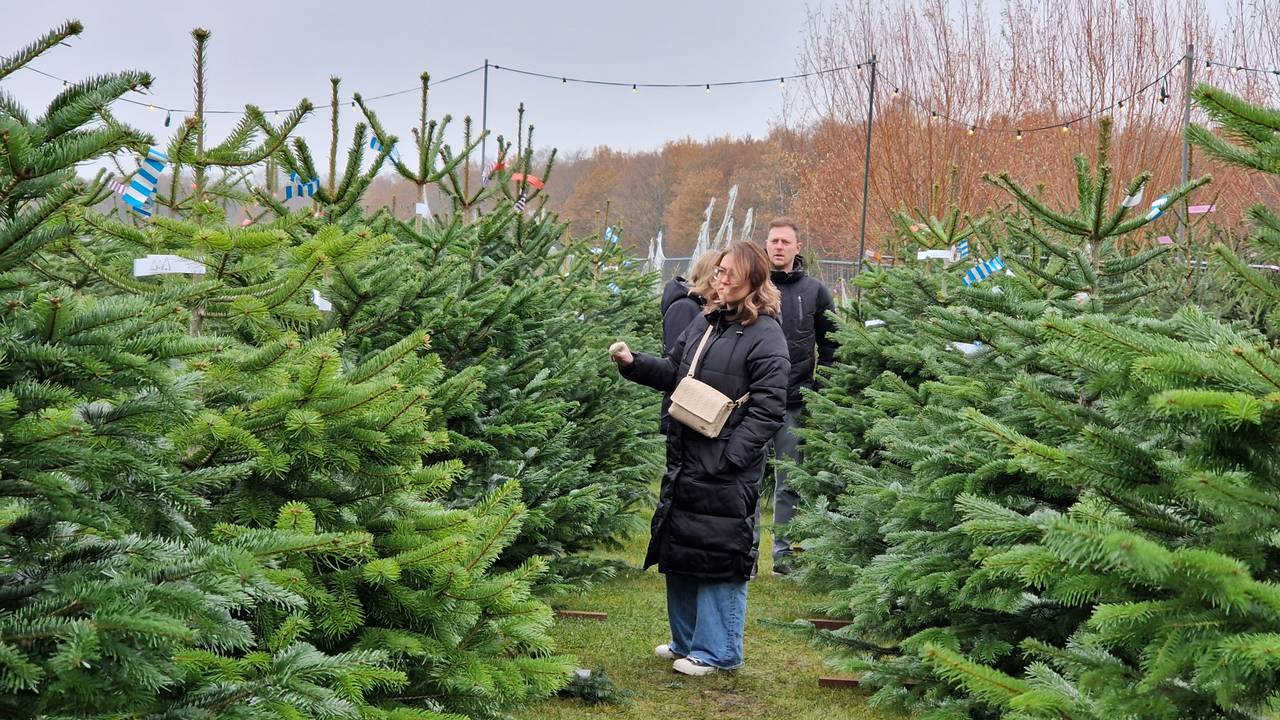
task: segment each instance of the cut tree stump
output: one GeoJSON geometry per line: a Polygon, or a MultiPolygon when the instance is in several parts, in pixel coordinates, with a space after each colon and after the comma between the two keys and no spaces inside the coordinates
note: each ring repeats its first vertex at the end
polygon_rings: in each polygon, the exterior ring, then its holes
{"type": "Polygon", "coordinates": [[[581,619],[602,621],[607,619],[607,613],[600,612],[569,610],[564,610],[556,609],[555,614],[559,617],[573,619],[581,619]]]}
{"type": "Polygon", "coordinates": [[[820,618],[814,619],[806,619],[806,621],[814,625],[816,629],[827,630],[838,630],[850,624],[850,621],[844,620],[837,620],[820,618]]]}

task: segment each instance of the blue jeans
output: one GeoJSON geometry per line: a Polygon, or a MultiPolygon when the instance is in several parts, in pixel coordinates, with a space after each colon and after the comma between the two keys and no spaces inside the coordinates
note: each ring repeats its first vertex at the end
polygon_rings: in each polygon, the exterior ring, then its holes
{"type": "Polygon", "coordinates": [[[668,616],[672,637],[671,650],[676,654],[690,657],[720,669],[732,669],[742,666],[744,657],[743,642],[747,596],[747,583],[743,581],[713,582],[685,575],[667,573],[666,578],[668,616]]]}

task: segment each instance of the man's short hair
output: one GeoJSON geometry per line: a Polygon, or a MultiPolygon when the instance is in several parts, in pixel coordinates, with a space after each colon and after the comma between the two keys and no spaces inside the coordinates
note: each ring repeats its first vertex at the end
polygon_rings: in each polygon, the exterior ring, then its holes
{"type": "Polygon", "coordinates": [[[791,218],[787,216],[780,216],[775,218],[770,222],[769,227],[770,229],[782,227],[790,227],[796,235],[797,239],[799,239],[799,229],[797,223],[791,218]]]}

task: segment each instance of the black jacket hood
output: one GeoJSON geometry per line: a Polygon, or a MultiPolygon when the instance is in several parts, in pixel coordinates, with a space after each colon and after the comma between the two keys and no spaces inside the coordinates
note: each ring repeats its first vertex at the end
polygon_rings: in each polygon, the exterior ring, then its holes
{"type": "Polygon", "coordinates": [[[664,286],[661,302],[661,311],[664,315],[671,305],[678,300],[688,296],[689,289],[685,278],[676,276],[664,286]]]}

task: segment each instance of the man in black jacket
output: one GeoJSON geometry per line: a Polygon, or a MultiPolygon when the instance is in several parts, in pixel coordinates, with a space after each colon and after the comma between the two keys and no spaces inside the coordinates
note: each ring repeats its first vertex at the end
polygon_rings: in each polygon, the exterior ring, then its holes
{"type": "MultiPolygon", "coordinates": [[[[791,364],[785,423],[773,438],[775,457],[800,461],[798,438],[791,432],[803,407],[802,389],[815,387],[815,369],[817,365],[831,366],[836,346],[834,338],[834,322],[828,313],[834,308],[831,292],[818,280],[806,274],[800,254],[802,247],[795,222],[788,217],[778,217],[770,223],[765,249],[772,265],[772,281],[782,295],[782,316],[780,320],[787,341],[791,364]]],[[[780,527],[794,518],[798,495],[788,486],[785,469],[775,468],[774,515],[775,528],[780,527]]],[[[775,529],[772,552],[775,574],[788,574],[791,569],[790,557],[794,550],[784,533],[775,529]]],[[[756,522],[756,542],[759,543],[760,523],[756,522]]]]}

